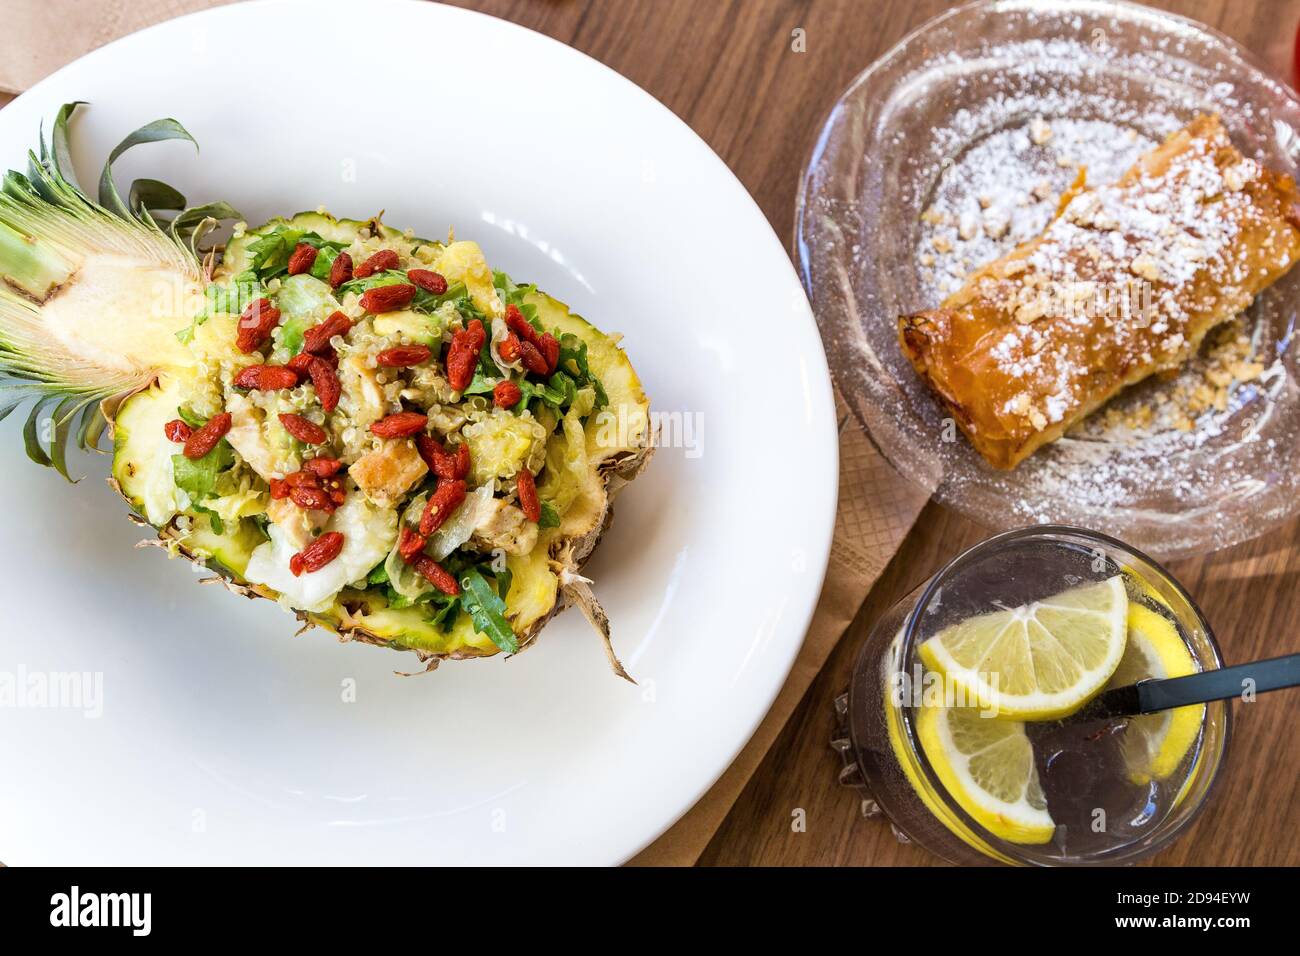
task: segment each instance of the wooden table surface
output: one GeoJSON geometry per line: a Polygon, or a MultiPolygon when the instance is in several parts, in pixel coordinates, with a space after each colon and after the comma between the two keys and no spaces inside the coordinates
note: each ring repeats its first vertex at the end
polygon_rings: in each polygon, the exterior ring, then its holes
{"type": "MultiPolygon", "coordinates": [[[[460,0],[458,2],[536,29],[590,54],[651,92],[698,132],[742,180],[786,244],[791,234],[797,178],[810,143],[827,110],[853,77],[912,29],[951,5],[939,0],[460,0]],[[791,49],[794,30],[803,30],[805,53],[791,49]]],[[[700,861],[707,865],[933,865],[940,862],[922,850],[897,843],[885,822],[860,817],[858,796],[836,784],[838,760],[829,750],[832,698],[847,687],[853,656],[876,616],[948,559],[990,532],[933,503],[923,513],[700,861]],[[803,832],[792,832],[792,813],[802,809],[807,823],[803,832]]],[[[1235,738],[1216,797],[1189,832],[1154,861],[1170,865],[1300,865],[1300,744],[1292,739],[1300,725],[1300,691],[1287,691],[1235,706],[1235,738]]],[[[1172,570],[1200,602],[1230,662],[1300,651],[1300,523],[1299,519],[1238,548],[1175,563],[1172,570]]],[[[1154,4],[1205,22],[1254,50],[1278,76],[1289,77],[1300,0],[1183,0],[1154,4]]]]}

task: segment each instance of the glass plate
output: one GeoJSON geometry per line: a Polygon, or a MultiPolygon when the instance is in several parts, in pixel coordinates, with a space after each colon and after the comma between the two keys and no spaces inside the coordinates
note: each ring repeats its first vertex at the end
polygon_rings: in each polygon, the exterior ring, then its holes
{"type": "Polygon", "coordinates": [[[1300,507],[1300,402],[1293,337],[1300,269],[1262,293],[1246,314],[1207,337],[1206,348],[1175,379],[1140,383],[1010,472],[995,471],[965,440],[901,353],[896,337],[897,316],[938,305],[967,272],[1040,232],[1081,164],[1093,185],[1114,179],[1145,150],[1202,112],[1217,112],[1242,153],[1295,177],[1300,100],[1232,41],[1193,21],[1126,3],[1061,0],[1054,2],[979,2],[955,9],[917,30],[860,75],[835,105],[815,142],[801,182],[794,251],[819,322],[833,374],[845,398],[884,455],[902,475],[933,490],[936,499],[995,529],[1046,522],[1074,524],[1110,533],[1165,558],[1222,548],[1260,534],[1300,507]]]}

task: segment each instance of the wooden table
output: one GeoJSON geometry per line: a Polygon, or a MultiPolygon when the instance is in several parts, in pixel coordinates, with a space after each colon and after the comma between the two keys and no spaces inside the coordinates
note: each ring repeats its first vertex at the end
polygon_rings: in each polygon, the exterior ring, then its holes
{"type": "MultiPolygon", "coordinates": [[[[813,135],[830,105],[853,77],[906,33],[950,5],[942,0],[617,0],[458,0],[470,6],[539,30],[594,56],[645,88],[685,120],[716,150],[749,189],[781,238],[790,237],[797,178],[813,135]],[[792,50],[794,30],[802,30],[807,52],[792,50]]],[[[853,656],[875,617],[950,557],[986,537],[988,531],[933,503],[924,512],[700,861],[707,865],[935,865],[938,861],[919,849],[898,844],[883,821],[862,819],[857,796],[835,783],[838,761],[829,750],[832,698],[846,687],[853,656]],[[794,810],[806,811],[806,831],[791,832],[794,810]]],[[[1300,727],[1300,691],[1268,695],[1256,704],[1237,704],[1234,746],[1214,801],[1187,835],[1155,860],[1168,865],[1300,865],[1300,744],[1291,739],[1300,727]]],[[[1300,650],[1300,519],[1250,543],[1214,555],[1179,562],[1171,569],[1200,601],[1231,662],[1300,650]]],[[[1254,50],[1281,77],[1290,76],[1293,32],[1300,19],[1300,0],[1185,0],[1154,4],[1208,23],[1254,50]]]]}

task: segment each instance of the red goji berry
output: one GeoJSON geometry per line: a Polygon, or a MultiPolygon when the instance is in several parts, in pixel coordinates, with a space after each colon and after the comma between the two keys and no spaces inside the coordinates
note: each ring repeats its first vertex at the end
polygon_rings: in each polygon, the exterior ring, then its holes
{"type": "Polygon", "coordinates": [[[268,298],[260,298],[250,304],[241,315],[238,323],[236,345],[239,351],[246,354],[258,349],[269,339],[281,316],[280,310],[274,307],[268,298]]]}
{"type": "Polygon", "coordinates": [[[335,288],[352,279],[353,275],[353,259],[347,252],[339,252],[331,265],[328,281],[331,287],[335,288]]]}
{"type": "Polygon", "coordinates": [[[443,295],[447,290],[448,284],[444,276],[434,271],[421,269],[410,269],[406,274],[409,281],[418,287],[434,295],[443,295]]]}
{"type": "Polygon", "coordinates": [[[299,243],[289,257],[287,265],[287,274],[291,276],[309,272],[313,265],[318,254],[318,249],[306,243],[299,243]]]}
{"type": "Polygon", "coordinates": [[[339,459],[321,456],[303,462],[303,470],[315,475],[320,478],[328,478],[337,474],[342,469],[343,464],[339,459]]]}
{"type": "Polygon", "coordinates": [[[317,571],[330,563],[340,555],[344,544],[344,534],[332,531],[322,534],[290,560],[290,570],[296,576],[317,571]]]}
{"type": "Polygon", "coordinates": [[[328,439],[328,433],[320,426],[302,416],[292,413],[280,413],[278,417],[285,430],[293,437],[308,444],[324,444],[328,439]]]}
{"type": "Polygon", "coordinates": [[[336,506],[335,502],[325,489],[307,484],[298,484],[290,488],[289,497],[293,503],[306,510],[314,510],[333,511],[336,506]]]}
{"type": "Polygon", "coordinates": [[[428,540],[422,535],[409,528],[404,526],[401,532],[398,547],[399,552],[403,559],[409,563],[414,557],[422,552],[428,540]]]}
{"type": "Polygon", "coordinates": [[[549,366],[541,351],[530,342],[522,341],[520,345],[520,359],[526,371],[543,376],[549,374],[549,366]]]}
{"type": "Polygon", "coordinates": [[[554,372],[558,365],[560,354],[560,342],[550,333],[543,333],[540,339],[539,350],[548,364],[548,374],[554,372]]]}
{"type": "Polygon", "coordinates": [[[503,362],[509,364],[517,361],[520,354],[520,339],[511,331],[497,346],[498,353],[503,362]]]}
{"type": "Polygon", "coordinates": [[[427,415],[416,412],[404,411],[391,414],[373,423],[369,428],[372,433],[383,438],[398,438],[407,437],[423,430],[428,422],[427,415]]]}
{"type": "Polygon", "coordinates": [[[303,336],[303,351],[310,353],[318,354],[331,347],[331,340],[336,336],[346,336],[353,324],[346,314],[340,311],[335,311],[324,321],[307,329],[303,336]]]}
{"type": "Polygon", "coordinates": [[[517,306],[511,304],[506,307],[504,319],[509,329],[515,333],[524,341],[531,343],[538,348],[540,344],[540,335],[517,306]]]}
{"type": "Polygon", "coordinates": [[[373,254],[355,267],[352,278],[359,279],[367,278],[379,272],[397,269],[400,261],[397,253],[392,250],[384,249],[373,254]]]}
{"type": "Polygon", "coordinates": [[[430,360],[433,351],[426,345],[413,345],[411,346],[400,346],[387,349],[380,352],[376,355],[376,362],[377,366],[398,368],[415,366],[430,360]]]}
{"type": "Polygon", "coordinates": [[[382,313],[400,310],[406,308],[414,298],[417,290],[414,285],[401,283],[375,287],[365,292],[360,298],[359,303],[362,309],[371,313],[382,313]]]}
{"type": "Polygon", "coordinates": [[[341,385],[333,367],[324,359],[315,356],[308,366],[308,370],[322,408],[327,413],[333,411],[337,406],[341,393],[341,385]]]}
{"type": "Polygon", "coordinates": [[[441,526],[464,500],[466,496],[466,483],[462,480],[440,479],[433,493],[430,497],[421,516],[419,528],[421,534],[428,536],[441,526]]]}
{"type": "Polygon", "coordinates": [[[164,429],[166,437],[171,441],[175,443],[182,443],[186,442],[193,432],[193,428],[181,419],[175,419],[165,424],[164,429]]]}
{"type": "Polygon", "coordinates": [[[185,457],[194,460],[202,458],[211,451],[230,430],[232,423],[232,417],[229,413],[223,412],[212,417],[200,428],[194,431],[184,444],[183,453],[185,457]]]}
{"type": "Polygon", "coordinates": [[[447,571],[432,558],[422,554],[414,557],[411,563],[416,570],[445,594],[453,596],[460,594],[460,587],[454,576],[447,571]]]}
{"type": "Polygon", "coordinates": [[[525,465],[519,472],[517,478],[517,488],[520,507],[528,519],[535,523],[539,522],[541,517],[540,503],[537,492],[534,477],[525,465]]]}
{"type": "Polygon", "coordinates": [[[486,341],[486,334],[480,319],[473,319],[466,328],[454,333],[446,361],[448,381],[453,390],[462,391],[470,385],[481,350],[486,341]]]}
{"type": "Polygon", "coordinates": [[[247,389],[272,391],[294,388],[299,382],[299,374],[288,366],[252,365],[243,368],[233,377],[232,384],[237,387],[247,389]]]}
{"type": "Polygon", "coordinates": [[[518,385],[508,379],[500,382],[494,387],[493,394],[494,404],[498,407],[505,409],[513,408],[522,399],[522,392],[518,385]]]}

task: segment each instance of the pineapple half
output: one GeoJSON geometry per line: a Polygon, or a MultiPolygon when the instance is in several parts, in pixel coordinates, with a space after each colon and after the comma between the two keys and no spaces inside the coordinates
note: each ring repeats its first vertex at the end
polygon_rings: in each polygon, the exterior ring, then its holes
{"type": "Polygon", "coordinates": [[[627,679],[610,643],[608,620],[579,571],[611,518],[610,499],[648,462],[652,449],[648,400],[616,336],[605,335],[547,294],[490,269],[476,243],[421,239],[373,220],[338,220],[321,210],[248,229],[239,221],[222,249],[202,250],[204,236],[239,214],[223,202],[187,209],[183,195],[155,180],[136,180],[123,201],[113,181],[111,163],[134,144],[192,137],[174,120],[159,120],[133,133],[110,154],[94,202],[77,185],[69,159],[68,128],[76,103],[63,106],[25,174],[9,172],[0,191],[0,419],[30,402],[24,437],[28,456],[68,477],[67,446],[95,449],[106,427],[113,439],[112,483],[168,552],[207,566],[235,593],[274,599],[306,622],[350,639],[414,652],[424,664],[519,651],[565,606],[577,605],[600,634],[613,670],[627,679]],[[466,443],[473,455],[466,500],[429,538],[427,549],[459,578],[460,594],[448,595],[406,565],[397,548],[399,529],[416,523],[434,483],[410,440],[381,439],[368,430],[376,420],[403,409],[425,412],[429,434],[451,451],[466,443]],[[337,409],[325,415],[311,383],[276,391],[247,391],[231,384],[236,371],[250,364],[283,364],[304,348],[304,333],[339,310],[355,324],[333,341],[342,393],[337,409]],[[320,454],[344,461],[346,498],[333,512],[308,512],[271,497],[269,485],[320,454]],[[531,377],[499,353],[508,305],[563,343],[555,374],[531,377]],[[470,384],[463,392],[451,391],[440,354],[455,332],[477,317],[490,332],[470,384]],[[443,294],[421,291],[408,308],[372,315],[358,303],[366,289],[405,281],[404,269],[436,271],[448,285],[443,294]],[[196,428],[218,412],[231,412],[233,425],[216,449],[196,461],[186,459],[166,428],[178,418],[196,428]],[[237,325],[250,300],[269,298],[282,314],[269,342],[249,355],[236,348],[237,325]],[[289,558],[324,529],[341,531],[345,543],[339,557],[317,572],[289,573],[289,558]],[[357,265],[382,249],[398,254],[399,268],[334,286],[329,267],[345,251],[357,265]],[[382,349],[429,345],[433,358],[419,368],[377,368],[373,358],[382,349]],[[307,447],[278,424],[281,412],[302,415],[327,429],[328,447],[307,447]],[[516,479],[523,468],[534,474],[542,519],[522,520],[516,479]],[[493,386],[505,378],[521,386],[524,398],[508,410],[493,403],[493,386]],[[309,271],[288,275],[287,258],[305,243],[318,251],[309,271]]]}

